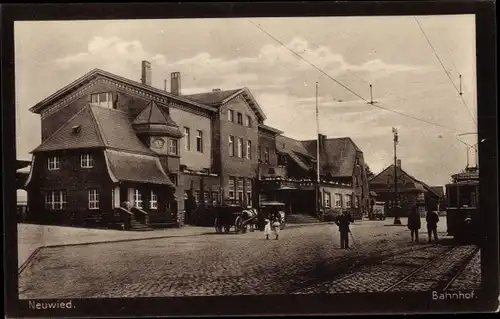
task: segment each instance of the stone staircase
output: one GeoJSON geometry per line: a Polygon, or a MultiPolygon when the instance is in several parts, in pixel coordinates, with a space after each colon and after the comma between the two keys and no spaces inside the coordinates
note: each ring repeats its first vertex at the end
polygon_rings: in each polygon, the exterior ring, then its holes
{"type": "Polygon", "coordinates": [[[302,224],[317,223],[321,222],[320,220],[310,215],[302,214],[294,214],[292,215],[287,215],[286,218],[286,223],[289,224],[302,224]]]}
{"type": "Polygon", "coordinates": [[[147,225],[142,223],[135,220],[132,220],[130,224],[130,230],[133,231],[151,231],[154,229],[147,225]]]}

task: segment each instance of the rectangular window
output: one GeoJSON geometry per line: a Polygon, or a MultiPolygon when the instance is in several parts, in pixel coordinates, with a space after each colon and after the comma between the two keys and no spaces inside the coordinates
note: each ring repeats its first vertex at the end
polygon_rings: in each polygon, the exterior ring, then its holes
{"type": "Polygon", "coordinates": [[[251,206],[252,204],[252,182],[249,178],[248,180],[247,178],[245,188],[247,196],[247,206],[251,206]]]}
{"type": "Polygon", "coordinates": [[[169,145],[169,154],[174,155],[178,155],[178,140],[176,139],[170,138],[168,139],[169,145]]]}
{"type": "Polygon", "coordinates": [[[357,174],[355,177],[355,186],[358,187],[359,185],[359,180],[357,174]]]}
{"type": "Polygon", "coordinates": [[[157,209],[158,207],[158,199],[157,195],[155,191],[151,190],[150,199],[150,209],[157,209]]]}
{"type": "Polygon", "coordinates": [[[243,203],[244,185],[244,180],[243,178],[239,178],[238,181],[238,201],[241,203],[243,203]]]}
{"type": "Polygon", "coordinates": [[[84,168],[92,168],[94,165],[94,163],[92,155],[89,153],[84,153],[86,154],[81,154],[81,167],[84,168]]]}
{"type": "Polygon", "coordinates": [[[229,136],[229,146],[228,144],[229,152],[229,156],[234,157],[234,136],[229,136]]]}
{"type": "Polygon", "coordinates": [[[246,118],[246,126],[250,128],[251,126],[252,128],[252,119],[251,117],[247,115],[246,118]]]}
{"type": "Polygon", "coordinates": [[[335,207],[342,207],[341,194],[335,194],[335,207]]]}
{"type": "Polygon", "coordinates": [[[261,156],[262,158],[261,153],[261,147],[259,147],[258,150],[258,160],[260,163],[262,159],[261,156]]]}
{"type": "Polygon", "coordinates": [[[237,123],[241,125],[243,125],[243,118],[242,113],[239,113],[238,111],[237,116],[237,123]]]}
{"type": "Polygon", "coordinates": [[[243,158],[243,140],[242,138],[238,138],[237,149],[237,157],[239,158],[243,158]]]}
{"type": "Polygon", "coordinates": [[[178,181],[177,174],[170,174],[169,177],[172,183],[176,186],[178,186],[178,181]]]}
{"type": "Polygon", "coordinates": [[[204,203],[209,203],[210,199],[210,195],[209,191],[204,191],[204,203]]]}
{"type": "Polygon", "coordinates": [[[46,209],[53,210],[62,210],[66,208],[67,201],[66,196],[66,192],[64,191],[51,191],[46,194],[45,199],[45,205],[46,209]]]}
{"type": "Polygon", "coordinates": [[[246,146],[246,157],[247,159],[251,159],[252,158],[251,141],[247,141],[246,146]]]}
{"type": "Polygon", "coordinates": [[[345,195],[345,198],[346,208],[351,208],[352,204],[352,196],[350,195],[345,195]]]}
{"type": "Polygon", "coordinates": [[[325,207],[330,208],[331,206],[331,194],[328,192],[324,192],[324,203],[325,207]]]}
{"type": "Polygon", "coordinates": [[[264,161],[265,163],[269,163],[269,149],[267,146],[264,151],[264,161]]]}
{"type": "Polygon", "coordinates": [[[229,180],[228,186],[229,190],[228,192],[228,196],[230,199],[234,199],[235,197],[235,182],[234,178],[230,177],[229,180]]]}
{"type": "Polygon", "coordinates": [[[355,196],[355,208],[359,208],[359,196],[355,196]]]}
{"type": "Polygon", "coordinates": [[[232,110],[228,110],[228,121],[233,122],[234,122],[234,111],[232,110]]]}
{"type": "Polygon", "coordinates": [[[58,170],[60,168],[60,164],[59,157],[55,156],[53,156],[48,158],[48,169],[51,170],[58,170]]]}
{"type": "Polygon", "coordinates": [[[113,106],[113,96],[112,92],[102,92],[104,93],[99,93],[91,94],[91,104],[99,105],[100,106],[112,108],[113,106]]]}
{"type": "Polygon", "coordinates": [[[134,207],[142,209],[143,207],[142,193],[137,189],[135,189],[134,192],[134,207]]]}
{"type": "Polygon", "coordinates": [[[194,197],[195,201],[197,204],[200,203],[200,191],[198,190],[197,189],[194,193],[194,197]]]}
{"type": "Polygon", "coordinates": [[[197,152],[203,152],[203,132],[199,130],[197,130],[196,144],[196,148],[197,152]]]}
{"type": "Polygon", "coordinates": [[[99,193],[97,189],[89,189],[88,192],[88,197],[89,209],[99,209],[99,193]]]}
{"type": "Polygon", "coordinates": [[[212,191],[211,194],[212,198],[211,196],[213,202],[219,203],[219,193],[216,191],[212,191]]]}
{"type": "Polygon", "coordinates": [[[191,147],[190,146],[190,129],[188,127],[184,127],[184,135],[185,139],[184,144],[184,149],[188,151],[190,151],[191,147]]]}

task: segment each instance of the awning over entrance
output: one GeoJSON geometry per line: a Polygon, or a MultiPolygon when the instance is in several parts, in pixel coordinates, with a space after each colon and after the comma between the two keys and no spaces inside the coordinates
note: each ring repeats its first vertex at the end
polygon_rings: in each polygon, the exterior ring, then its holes
{"type": "Polygon", "coordinates": [[[280,187],[276,190],[297,190],[299,189],[295,187],[283,186],[281,187],[280,187]]]}

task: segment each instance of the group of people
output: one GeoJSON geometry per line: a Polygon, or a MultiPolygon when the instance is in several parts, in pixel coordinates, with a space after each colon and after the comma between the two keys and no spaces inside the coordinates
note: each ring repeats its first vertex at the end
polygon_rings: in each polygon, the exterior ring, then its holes
{"type": "Polygon", "coordinates": [[[266,239],[269,240],[269,237],[273,232],[275,236],[275,240],[278,240],[279,238],[280,229],[282,221],[281,219],[281,215],[278,213],[274,213],[276,214],[273,214],[267,218],[265,220],[264,234],[266,235],[266,239]]]}
{"type": "MultiPolygon", "coordinates": [[[[407,226],[411,233],[411,242],[419,243],[419,231],[421,227],[421,218],[419,213],[416,207],[413,207],[408,217],[408,224],[407,226]]],[[[426,215],[426,219],[428,236],[428,241],[430,244],[433,236],[435,241],[439,240],[438,239],[437,232],[437,225],[439,221],[439,216],[437,212],[433,211],[429,211],[426,215]]]]}

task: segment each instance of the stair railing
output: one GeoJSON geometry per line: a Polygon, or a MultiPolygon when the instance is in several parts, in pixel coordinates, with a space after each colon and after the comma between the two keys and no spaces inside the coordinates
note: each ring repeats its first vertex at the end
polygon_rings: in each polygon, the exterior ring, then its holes
{"type": "Polygon", "coordinates": [[[145,211],[142,209],[135,207],[133,207],[132,210],[135,215],[136,219],[141,222],[147,225],[148,223],[149,225],[149,214],[145,211]],[[137,218],[138,217],[140,218],[137,218]]]}

